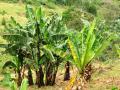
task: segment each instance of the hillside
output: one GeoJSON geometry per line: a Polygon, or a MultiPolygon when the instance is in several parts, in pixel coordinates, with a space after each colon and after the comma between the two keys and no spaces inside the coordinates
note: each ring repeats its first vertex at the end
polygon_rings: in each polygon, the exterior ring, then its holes
{"type": "MultiPolygon", "coordinates": [[[[29,83],[28,90],[119,90],[120,88],[120,42],[120,0],[85,0],[87,1],[81,0],[46,0],[0,0],[0,90],[8,90],[13,85],[12,81],[14,81],[16,85],[20,86],[19,83],[21,84],[20,79],[23,80],[27,77],[29,81],[30,74],[34,84],[30,85],[30,81],[29,83]],[[43,83],[46,83],[42,87],[38,88],[40,83],[37,83],[40,81],[39,77],[40,71],[44,71],[43,72],[43,83]],[[50,82],[52,75],[55,76],[54,84],[51,84],[52,80],[50,82]],[[11,17],[14,17],[15,21],[13,27],[11,17]],[[69,80],[65,81],[65,75],[68,75],[69,80]],[[9,34],[4,34],[9,31],[9,34]],[[30,7],[26,6],[28,3],[30,7]],[[100,55],[97,53],[102,52],[100,55]],[[26,11],[30,9],[32,11],[26,11]],[[90,79],[86,80],[86,77],[90,79]],[[9,62],[6,64],[7,60],[9,62]],[[80,87],[83,89],[78,89],[80,87]],[[41,66],[41,70],[39,66],[41,66]]],[[[18,89],[20,87],[13,86],[18,89]]]]}

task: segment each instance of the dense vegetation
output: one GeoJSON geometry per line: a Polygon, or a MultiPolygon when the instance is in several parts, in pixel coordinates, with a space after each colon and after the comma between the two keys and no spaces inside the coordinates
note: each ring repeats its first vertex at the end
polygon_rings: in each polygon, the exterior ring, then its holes
{"type": "MultiPolygon", "coordinates": [[[[19,88],[21,90],[27,90],[27,88],[38,86],[40,88],[50,86],[54,87],[59,80],[58,74],[62,72],[59,71],[63,70],[63,76],[62,80],[64,81],[66,86],[60,88],[67,90],[87,90],[91,89],[85,86],[90,84],[94,76],[97,71],[96,68],[98,63],[107,65],[106,62],[116,62],[116,60],[119,65],[120,51],[120,0],[110,0],[108,1],[102,0],[1,0],[1,5],[5,2],[9,6],[0,6],[0,19],[1,17],[0,24],[1,22],[0,29],[0,58],[1,56],[0,63],[0,71],[1,69],[0,75],[4,76],[0,83],[0,85],[5,87],[7,86],[11,88],[11,90],[15,90],[19,88]],[[12,4],[15,5],[19,5],[22,7],[14,6],[15,11],[7,11],[12,4]],[[19,8],[17,12],[17,8],[19,8]],[[11,76],[14,75],[14,77],[11,76]]],[[[117,86],[109,88],[112,90],[120,90],[117,86]]],[[[108,69],[113,67],[110,63],[108,69]]]]}

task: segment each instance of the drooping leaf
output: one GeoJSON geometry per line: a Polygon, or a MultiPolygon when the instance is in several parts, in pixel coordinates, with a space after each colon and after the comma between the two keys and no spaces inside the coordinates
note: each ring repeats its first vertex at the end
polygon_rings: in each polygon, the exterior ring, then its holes
{"type": "Polygon", "coordinates": [[[2,68],[5,69],[7,67],[9,67],[16,68],[16,64],[15,63],[11,61],[7,61],[3,66],[2,68]]]}
{"type": "Polygon", "coordinates": [[[52,53],[49,48],[48,48],[44,46],[42,49],[44,52],[44,53],[46,56],[47,57],[54,62],[55,61],[56,61],[52,53]]]}

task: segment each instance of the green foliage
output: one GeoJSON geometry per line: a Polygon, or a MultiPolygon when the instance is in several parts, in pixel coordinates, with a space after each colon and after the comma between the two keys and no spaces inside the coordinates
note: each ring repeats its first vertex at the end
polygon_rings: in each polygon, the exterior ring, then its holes
{"type": "Polygon", "coordinates": [[[112,89],[110,90],[119,90],[118,87],[112,87],[112,89]]]}
{"type": "Polygon", "coordinates": [[[1,24],[4,25],[6,24],[6,21],[4,17],[3,16],[1,24]]]}
{"type": "Polygon", "coordinates": [[[0,81],[0,84],[4,86],[9,87],[10,84],[12,80],[10,73],[4,73],[4,77],[2,81],[0,81]]]}
{"type": "Polygon", "coordinates": [[[88,28],[88,26],[86,27],[85,25],[81,32],[77,33],[79,32],[75,33],[69,37],[68,44],[69,44],[73,59],[72,63],[73,62],[75,64],[79,71],[79,73],[83,73],[88,64],[91,63],[93,59],[99,56],[109,45],[112,39],[111,35],[110,37],[107,37],[102,40],[100,40],[98,36],[96,36],[94,29],[95,31],[95,26],[96,22],[94,21],[88,28]],[[75,37],[74,34],[77,34],[75,37]]]}
{"type": "Polygon", "coordinates": [[[26,78],[22,80],[22,83],[20,87],[16,86],[18,85],[13,81],[10,85],[11,90],[18,90],[18,87],[19,89],[20,90],[27,90],[28,86],[28,80],[26,78]]]}
{"type": "MultiPolygon", "coordinates": [[[[28,20],[29,21],[25,24],[23,25],[19,24],[12,16],[10,23],[6,25],[6,31],[4,35],[3,36],[8,42],[9,43],[4,46],[6,47],[7,45],[6,51],[10,53],[11,55],[16,56],[17,56],[19,48],[20,50],[21,48],[24,52],[21,53],[27,52],[31,54],[30,55],[31,62],[27,61],[30,65],[35,67],[35,70],[39,70],[38,69],[41,64],[44,68],[44,73],[46,76],[45,72],[48,70],[49,72],[48,65],[50,65],[51,70],[49,71],[53,70],[52,74],[59,65],[61,62],[66,61],[67,54],[66,56],[66,54],[68,49],[67,44],[67,38],[70,48],[71,52],[74,60],[72,61],[77,67],[80,72],[84,71],[84,70],[88,64],[89,64],[104,51],[109,44],[112,38],[108,36],[109,32],[108,27],[103,25],[102,23],[101,25],[98,23],[100,22],[95,23],[95,22],[90,25],[87,21],[93,21],[94,17],[95,16],[92,16],[97,14],[97,8],[99,4],[99,0],[75,0],[47,0],[49,1],[39,0],[25,0],[24,2],[31,4],[33,4],[37,2],[42,3],[42,5],[49,5],[45,3],[48,2],[53,2],[62,4],[67,5],[77,5],[77,3],[81,5],[80,8],[87,11],[88,12],[85,12],[79,9],[72,7],[67,10],[63,13],[63,18],[58,16],[59,15],[54,15],[51,17],[46,17],[41,7],[32,9],[34,8],[30,6],[26,6],[26,16],[28,20]],[[64,23],[66,23],[68,28],[76,29],[78,31],[68,31],[64,23]],[[68,34],[70,34],[69,40],[68,38],[68,34]],[[37,50],[37,48],[38,47],[41,49],[37,50]],[[95,24],[98,24],[100,25],[96,26],[95,24]],[[40,51],[40,54],[38,54],[38,51],[40,51]],[[40,58],[37,56],[40,55],[40,58]],[[84,27],[84,23],[86,24],[84,27]]],[[[4,64],[3,68],[5,68],[9,66],[14,68],[18,67],[17,68],[21,67],[22,68],[19,63],[24,63],[18,60],[20,59],[15,59],[17,60],[8,61],[4,64]]],[[[119,20],[114,20],[116,21],[111,24],[111,30],[115,29],[112,31],[113,32],[119,35],[119,20]]],[[[27,86],[25,83],[21,86],[26,86],[20,90],[25,90],[23,89],[27,86]]],[[[12,86],[13,90],[17,90],[14,88],[18,88],[14,85],[12,86]]],[[[119,51],[119,46],[116,46],[117,50],[118,53],[119,51]]],[[[3,20],[2,19],[3,25],[5,25],[5,21],[3,20]]],[[[28,57],[24,57],[24,60],[27,60],[28,57]]],[[[75,6],[78,7],[80,6],[75,6]]]]}
{"type": "Polygon", "coordinates": [[[17,90],[17,85],[13,80],[10,86],[11,90],[17,90]]]}
{"type": "MultiPolygon", "coordinates": [[[[62,18],[60,17],[56,14],[48,18],[45,17],[44,12],[43,12],[41,7],[38,8],[34,10],[31,8],[33,7],[27,6],[27,14],[26,14],[28,18],[29,22],[32,26],[33,29],[31,30],[35,30],[33,34],[33,41],[30,43],[35,46],[36,44],[36,47],[30,47],[33,49],[33,53],[35,54],[31,54],[34,56],[35,63],[34,66],[37,71],[41,65],[44,66],[44,76],[49,75],[48,72],[51,74],[51,80],[50,84],[53,85],[55,81],[55,79],[54,79],[58,69],[59,64],[62,62],[64,57],[61,56],[61,54],[56,53],[57,50],[62,51],[64,45],[66,44],[65,41],[67,38],[67,30],[65,26],[63,25],[62,18]],[[38,58],[38,53],[40,54],[38,58]],[[35,51],[36,49],[37,51],[37,52],[35,51]]],[[[30,27],[27,28],[31,29],[30,27]]],[[[47,80],[46,78],[45,80],[47,80]]]]}
{"type": "Polygon", "coordinates": [[[115,48],[117,53],[120,59],[120,46],[117,44],[115,44],[115,48]]]}
{"type": "Polygon", "coordinates": [[[100,5],[101,1],[102,0],[82,0],[82,8],[88,12],[94,15],[97,15],[98,6],[100,5]]]}
{"type": "Polygon", "coordinates": [[[19,1],[17,0],[0,0],[1,1],[3,1],[11,3],[17,3],[19,1]]]}
{"type": "Polygon", "coordinates": [[[100,17],[99,19],[98,17],[96,25],[97,28],[96,28],[95,32],[97,36],[98,38],[99,36],[99,39],[103,40],[104,38],[105,37],[106,37],[111,34],[113,33],[114,35],[114,39],[111,43],[107,49],[103,54],[103,56],[102,54],[99,58],[99,60],[105,61],[108,60],[117,59],[118,57],[118,55],[116,53],[116,48],[114,46],[115,44],[119,44],[119,39],[120,41],[119,36],[119,25],[118,21],[120,20],[116,20],[108,24],[104,19],[103,21],[100,17]]]}
{"type": "Polygon", "coordinates": [[[69,5],[71,5],[77,1],[79,0],[74,1],[76,0],[50,0],[58,4],[69,5]]]}
{"type": "Polygon", "coordinates": [[[109,53],[109,55],[110,55],[115,58],[116,60],[118,55],[119,57],[119,53],[120,41],[120,37],[119,39],[120,35],[120,19],[119,18],[115,20],[114,20],[109,24],[108,24],[110,32],[115,34],[116,36],[114,37],[116,37],[114,41],[112,43],[110,47],[112,50],[108,52],[112,52],[112,54],[109,53]],[[114,56],[115,56],[116,57],[114,57],[114,56]]]}
{"type": "Polygon", "coordinates": [[[23,79],[22,83],[20,87],[20,90],[27,90],[28,86],[28,80],[27,79],[23,79]]]}
{"type": "Polygon", "coordinates": [[[97,15],[97,9],[100,4],[100,1],[102,0],[50,0],[50,1],[61,4],[66,5],[74,6],[77,7],[82,8],[82,9],[87,11],[88,12],[94,14],[92,15],[97,15]]]}
{"type": "Polygon", "coordinates": [[[0,11],[0,14],[4,16],[4,15],[8,13],[4,10],[2,11],[0,11]]]}
{"type": "Polygon", "coordinates": [[[15,68],[16,67],[15,63],[11,61],[7,61],[3,66],[3,69],[7,68],[5,67],[10,67],[15,68]]]}
{"type": "Polygon", "coordinates": [[[87,6],[83,8],[88,12],[93,14],[94,15],[98,14],[97,13],[97,8],[95,4],[93,3],[85,2],[84,5],[87,6]]]}
{"type": "Polygon", "coordinates": [[[113,20],[110,24],[110,31],[118,35],[119,38],[120,34],[120,18],[113,20]]]}
{"type": "Polygon", "coordinates": [[[0,57],[1,57],[0,60],[0,73],[3,73],[3,69],[2,68],[4,64],[7,60],[12,60],[13,58],[11,55],[7,54],[2,54],[2,51],[0,57]]]}
{"type": "Polygon", "coordinates": [[[94,18],[93,15],[90,14],[86,12],[82,11],[78,10],[80,9],[74,9],[76,8],[72,7],[70,8],[63,13],[63,20],[67,26],[67,27],[71,29],[71,28],[77,30],[81,31],[79,30],[81,30],[83,26],[83,22],[82,19],[86,20],[91,22],[94,18]]]}
{"type": "Polygon", "coordinates": [[[2,68],[5,69],[8,67],[12,68],[17,71],[20,70],[20,69],[22,65],[20,64],[24,63],[20,60],[16,58],[18,57],[14,57],[13,60],[7,61],[5,62],[2,68]]]}

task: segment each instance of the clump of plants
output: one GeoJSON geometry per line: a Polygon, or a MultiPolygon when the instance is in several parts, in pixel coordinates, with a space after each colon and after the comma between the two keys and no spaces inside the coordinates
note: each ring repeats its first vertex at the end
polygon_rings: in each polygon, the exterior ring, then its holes
{"type": "MultiPolygon", "coordinates": [[[[71,62],[77,67],[78,71],[78,72],[80,76],[79,78],[82,78],[82,82],[84,83],[84,81],[89,81],[91,79],[92,71],[92,66],[91,68],[93,60],[103,53],[104,50],[107,49],[107,48],[110,44],[111,40],[113,40],[113,36],[109,35],[108,37],[102,36],[104,37],[102,40],[100,36],[95,33],[95,29],[96,23],[95,21],[91,24],[86,26],[85,24],[84,28],[79,32],[76,32],[72,34],[71,35],[68,40],[68,42],[70,49],[73,59],[71,62]]],[[[77,80],[79,84],[80,81],[79,80],[81,79],[77,80]]]]}
{"type": "Polygon", "coordinates": [[[6,46],[6,53],[10,53],[14,58],[13,60],[10,60],[5,63],[3,67],[4,70],[6,67],[10,67],[13,68],[17,76],[17,82],[18,86],[20,86],[22,82],[22,81],[25,76],[24,72],[27,70],[27,76],[29,84],[29,85],[33,85],[34,84],[32,75],[32,71],[33,69],[36,73],[36,83],[34,83],[40,87],[46,85],[53,85],[55,84],[55,80],[59,65],[62,63],[65,56],[66,49],[64,48],[66,45],[66,41],[68,37],[67,34],[68,33],[67,29],[64,25],[62,21],[62,18],[60,17],[56,14],[48,18],[46,18],[40,6],[39,8],[38,8],[34,10],[31,6],[27,6],[26,9],[26,16],[28,19],[28,21],[25,26],[20,25],[13,17],[11,17],[11,21],[10,23],[5,25],[6,33],[2,36],[8,41],[8,45],[4,45],[6,46]]]}
{"type": "Polygon", "coordinates": [[[11,83],[10,82],[10,86],[11,90],[19,90],[17,89],[22,90],[27,90],[28,88],[28,80],[27,79],[23,79],[22,82],[21,86],[19,88],[17,85],[14,81],[11,83]]]}
{"type": "MultiPolygon", "coordinates": [[[[76,76],[70,80],[73,83],[77,85],[81,85],[80,89],[81,88],[83,84],[91,79],[92,73],[92,66],[93,60],[94,60],[99,57],[110,44],[113,39],[114,35],[110,33],[106,30],[105,32],[99,31],[106,28],[102,27],[98,27],[96,20],[94,20],[94,16],[91,14],[81,11],[83,10],[72,8],[68,9],[67,11],[63,13],[63,17],[58,16],[60,15],[55,14],[49,17],[46,17],[44,12],[43,12],[41,7],[40,7],[33,9],[34,8],[28,5],[26,7],[26,17],[28,20],[27,24],[22,25],[15,20],[14,17],[11,17],[11,21],[3,26],[5,26],[5,31],[3,35],[2,35],[4,39],[9,43],[2,45],[6,48],[5,53],[9,53],[13,58],[13,59],[6,61],[6,62],[3,66],[4,71],[7,67],[14,69],[12,70],[14,70],[17,77],[17,82],[16,80],[18,86],[25,85],[25,89],[26,87],[26,83],[24,84],[21,82],[23,81],[25,77],[27,77],[29,85],[36,85],[39,87],[49,85],[53,85],[55,84],[56,74],[57,74],[59,65],[63,62],[65,62],[65,69],[64,80],[69,80],[70,78],[70,61],[77,69],[77,75],[79,76],[76,76]],[[36,79],[34,83],[33,79],[33,72],[35,72],[36,76],[36,79]],[[67,29],[67,27],[73,29],[71,31],[67,29]],[[25,74],[25,71],[27,71],[27,74],[25,74]],[[65,22],[67,26],[66,28],[65,22]]],[[[13,90],[15,90],[17,85],[13,85],[13,90]]],[[[23,88],[20,90],[24,90],[23,88]]],[[[72,88],[68,89],[69,90],[72,88]]]]}

